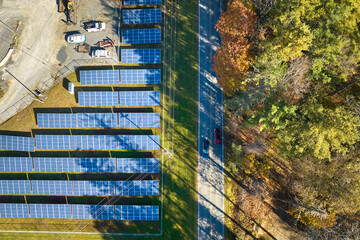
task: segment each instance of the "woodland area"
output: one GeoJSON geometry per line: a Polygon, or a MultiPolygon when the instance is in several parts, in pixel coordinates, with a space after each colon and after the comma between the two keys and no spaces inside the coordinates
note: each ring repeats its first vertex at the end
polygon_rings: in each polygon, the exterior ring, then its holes
{"type": "MultiPolygon", "coordinates": [[[[214,69],[227,97],[225,101],[227,120],[225,125],[226,137],[226,163],[230,173],[239,181],[234,190],[238,209],[242,209],[244,216],[237,215],[235,207],[231,214],[246,227],[246,220],[261,222],[268,215],[268,211],[275,211],[291,226],[308,239],[360,239],[360,88],[359,73],[360,51],[360,0],[230,0],[225,11],[217,24],[217,29],[223,41],[214,58],[214,69]]],[[[233,239],[244,239],[249,233],[242,235],[245,230],[236,230],[235,226],[231,228],[233,239]]]]}

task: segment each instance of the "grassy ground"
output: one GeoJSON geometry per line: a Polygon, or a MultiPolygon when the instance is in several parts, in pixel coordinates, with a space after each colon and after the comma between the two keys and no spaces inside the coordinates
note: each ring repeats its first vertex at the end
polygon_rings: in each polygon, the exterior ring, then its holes
{"type": "MultiPolygon", "coordinates": [[[[139,236],[135,237],[125,236],[110,236],[105,234],[95,235],[76,235],[0,233],[0,239],[74,239],[166,239],[197,239],[197,195],[196,191],[197,161],[197,52],[197,1],[193,0],[174,2],[176,1],[168,0],[166,6],[166,38],[164,83],[165,85],[163,94],[165,99],[164,106],[164,146],[172,154],[164,154],[163,164],[163,223],[161,236],[139,236]]],[[[0,126],[0,130],[7,130],[28,131],[34,127],[34,109],[28,108],[13,118],[17,121],[9,121],[0,126]]],[[[54,100],[49,97],[48,101],[53,103],[48,106],[42,105],[41,107],[72,107],[76,105],[74,100],[67,102],[67,99],[75,99],[61,94],[69,94],[59,85],[53,89],[54,100]]],[[[156,226],[150,223],[128,223],[123,226],[129,232],[151,232],[161,226],[156,226]]],[[[95,230],[100,233],[112,232],[114,228],[113,223],[105,224],[100,221],[89,221],[86,230],[95,230]]],[[[43,231],[59,225],[60,221],[51,221],[47,220],[41,225],[39,230],[43,231]],[[49,224],[54,225],[49,228],[49,224]]],[[[27,230],[37,230],[40,225],[29,223],[27,230]]],[[[22,224],[18,224],[19,228],[13,230],[22,230],[22,224]]],[[[3,224],[10,223],[9,220],[4,220],[3,224]]],[[[39,107],[35,102],[33,108],[39,107]]],[[[63,220],[60,225],[65,225],[63,220]]],[[[76,225],[76,221],[71,223],[76,225]]]]}

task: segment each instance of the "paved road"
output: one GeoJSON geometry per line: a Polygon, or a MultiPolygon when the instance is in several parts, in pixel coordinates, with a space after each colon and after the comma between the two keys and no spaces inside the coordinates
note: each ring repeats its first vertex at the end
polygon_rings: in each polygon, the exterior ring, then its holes
{"type": "Polygon", "coordinates": [[[214,129],[218,128],[222,129],[223,123],[223,95],[221,89],[217,86],[216,75],[211,71],[212,67],[212,63],[211,59],[220,43],[220,38],[214,27],[221,14],[221,0],[199,0],[199,137],[198,135],[199,156],[198,169],[199,167],[198,184],[198,239],[224,239],[224,184],[223,161],[223,145],[214,145],[214,129]],[[208,138],[211,141],[209,158],[203,158],[201,153],[204,138],[208,138]]]}

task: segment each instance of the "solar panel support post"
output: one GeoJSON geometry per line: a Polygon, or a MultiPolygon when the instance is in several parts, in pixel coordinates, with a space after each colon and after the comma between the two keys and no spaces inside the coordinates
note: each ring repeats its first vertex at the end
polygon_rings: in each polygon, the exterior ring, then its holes
{"type": "Polygon", "coordinates": [[[67,195],[65,196],[66,204],[68,204],[68,200],[67,195]]]}
{"type": "Polygon", "coordinates": [[[27,204],[27,199],[25,194],[24,197],[25,204],[27,204]]]}
{"type": "Polygon", "coordinates": [[[29,179],[28,173],[27,172],[26,175],[28,181],[29,179]]]}

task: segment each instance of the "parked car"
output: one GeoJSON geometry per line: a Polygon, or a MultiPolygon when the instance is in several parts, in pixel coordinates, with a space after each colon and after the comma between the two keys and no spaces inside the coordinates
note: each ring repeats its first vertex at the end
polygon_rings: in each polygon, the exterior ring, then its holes
{"type": "Polygon", "coordinates": [[[106,23],[99,21],[92,21],[88,22],[84,24],[85,26],[85,30],[88,32],[92,32],[101,31],[105,29],[106,27],[106,23]]]}
{"type": "Polygon", "coordinates": [[[218,128],[217,127],[214,131],[214,144],[217,145],[221,144],[221,130],[218,128]]]}
{"type": "Polygon", "coordinates": [[[86,38],[84,34],[71,34],[73,35],[69,35],[67,38],[67,42],[70,43],[84,43],[86,40],[86,38]]]}
{"type": "Polygon", "coordinates": [[[92,51],[92,55],[90,55],[94,58],[109,58],[110,56],[110,52],[108,50],[104,49],[99,49],[92,51]]]}
{"type": "Polygon", "coordinates": [[[205,140],[204,138],[203,145],[203,151],[202,149],[203,156],[204,158],[208,158],[209,157],[209,153],[210,141],[206,138],[205,140]]]}

